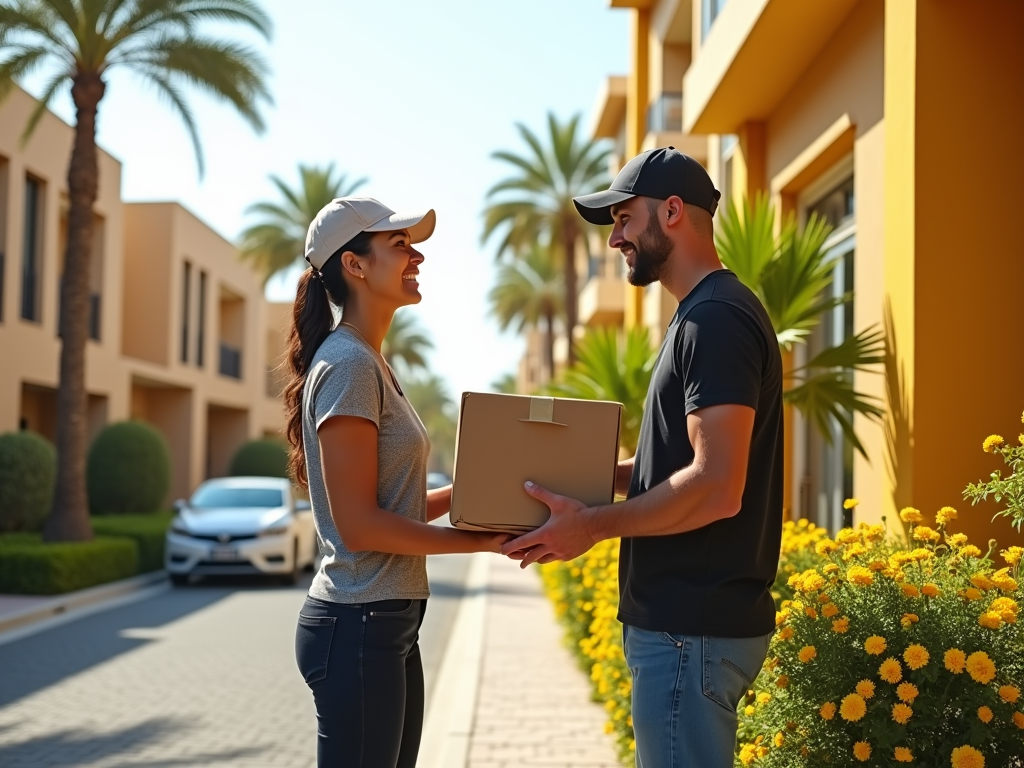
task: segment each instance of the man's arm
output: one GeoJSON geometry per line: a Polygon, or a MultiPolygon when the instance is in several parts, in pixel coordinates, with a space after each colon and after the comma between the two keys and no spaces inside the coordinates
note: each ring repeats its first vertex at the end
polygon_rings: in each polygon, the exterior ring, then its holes
{"type": "Polygon", "coordinates": [[[746,477],[755,412],[752,408],[740,405],[717,405],[696,410],[687,417],[687,429],[695,456],[693,462],[644,494],[618,504],[589,508],[578,501],[552,493],[536,485],[527,486],[527,492],[549,506],[552,516],[541,528],[509,542],[501,548],[503,553],[521,555],[523,568],[531,563],[573,559],[586,551],[598,541],[619,536],[631,537],[674,534],[694,530],[735,515],[740,511],[746,477]]]}

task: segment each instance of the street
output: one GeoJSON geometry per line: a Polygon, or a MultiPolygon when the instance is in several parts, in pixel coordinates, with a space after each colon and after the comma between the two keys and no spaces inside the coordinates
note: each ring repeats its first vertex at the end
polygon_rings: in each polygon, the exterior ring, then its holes
{"type": "MultiPolygon", "coordinates": [[[[84,766],[106,768],[193,766],[303,766],[315,765],[315,717],[311,695],[296,670],[293,651],[295,620],[311,578],[308,574],[296,587],[281,587],[265,581],[220,580],[207,581],[93,615],[0,646],[0,765],[4,768],[43,768],[51,766],[84,766]]],[[[428,559],[432,596],[421,634],[428,707],[435,680],[463,589],[469,558],[439,555],[428,559]]]]}

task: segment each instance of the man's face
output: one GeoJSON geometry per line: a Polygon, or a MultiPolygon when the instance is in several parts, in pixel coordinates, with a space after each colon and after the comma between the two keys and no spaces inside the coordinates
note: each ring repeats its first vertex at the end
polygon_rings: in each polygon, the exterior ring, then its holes
{"type": "Polygon", "coordinates": [[[614,225],[609,240],[609,246],[620,250],[625,258],[628,269],[627,279],[630,284],[643,287],[661,279],[674,245],[662,228],[657,214],[660,201],[650,198],[635,197],[611,208],[614,225]]]}

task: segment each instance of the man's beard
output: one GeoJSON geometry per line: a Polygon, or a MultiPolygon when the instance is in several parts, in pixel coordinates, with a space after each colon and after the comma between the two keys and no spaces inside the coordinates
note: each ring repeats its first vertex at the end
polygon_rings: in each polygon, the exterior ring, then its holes
{"type": "Polygon", "coordinates": [[[627,276],[628,282],[634,286],[645,287],[661,279],[673,247],[671,239],[664,233],[656,216],[652,212],[647,226],[644,231],[640,233],[635,244],[631,244],[634,249],[634,263],[627,276]]]}

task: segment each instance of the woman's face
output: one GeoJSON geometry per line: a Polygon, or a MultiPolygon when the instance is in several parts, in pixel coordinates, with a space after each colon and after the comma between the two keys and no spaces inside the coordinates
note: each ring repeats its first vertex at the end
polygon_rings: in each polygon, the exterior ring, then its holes
{"type": "Polygon", "coordinates": [[[370,257],[359,260],[363,271],[366,287],[375,300],[397,307],[420,303],[422,298],[418,281],[419,266],[424,260],[424,256],[412,246],[407,230],[376,233],[373,238],[370,257]]]}

